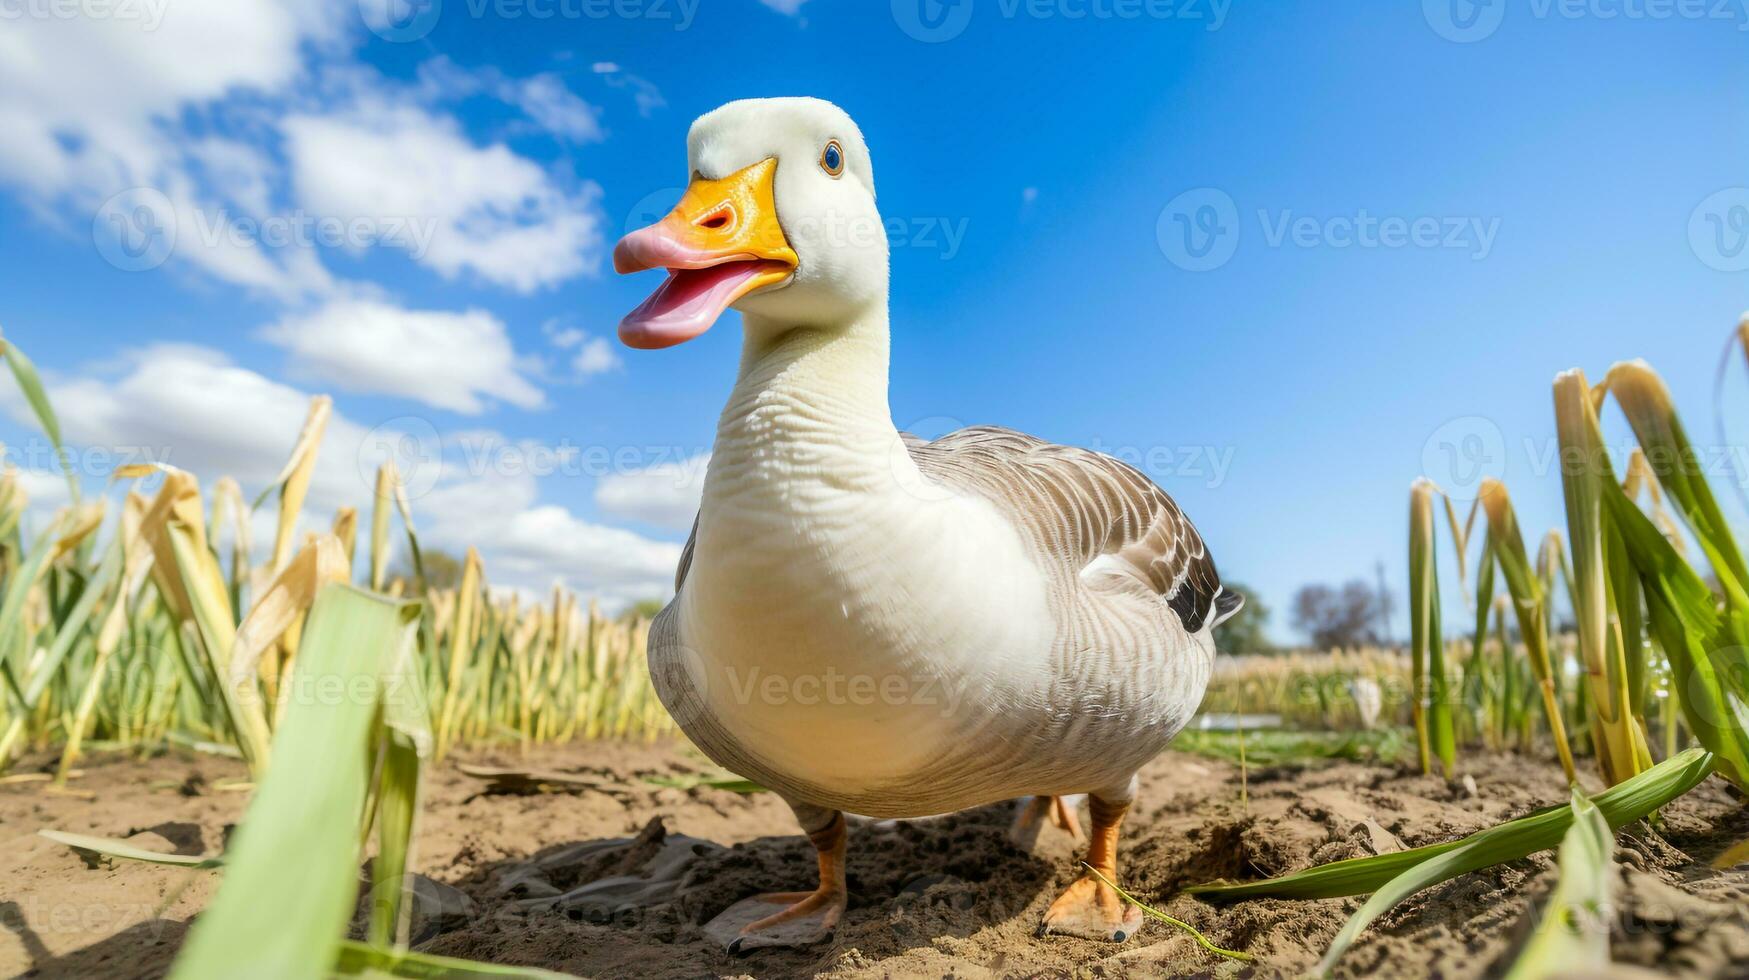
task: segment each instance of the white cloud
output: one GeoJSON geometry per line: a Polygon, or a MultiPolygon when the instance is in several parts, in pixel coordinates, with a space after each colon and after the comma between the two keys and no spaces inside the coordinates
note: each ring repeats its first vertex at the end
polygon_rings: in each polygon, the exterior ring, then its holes
{"type": "Polygon", "coordinates": [[[578,347],[575,355],[572,359],[573,370],[580,376],[585,377],[618,369],[623,366],[623,362],[614,345],[603,337],[587,337],[578,347]]]}
{"type": "Polygon", "coordinates": [[[453,119],[412,106],[375,103],[343,115],[297,115],[282,122],[295,190],[301,203],[320,214],[349,218],[368,216],[386,228],[391,222],[430,221],[436,225],[429,245],[413,257],[450,279],[468,270],[493,283],[526,292],[557,283],[592,268],[602,250],[602,222],[596,205],[600,189],[586,182],[570,193],[560,188],[540,166],[499,144],[478,148],[467,139],[453,119]]]}
{"type": "Polygon", "coordinates": [[[653,83],[638,75],[624,72],[616,62],[597,62],[592,65],[592,69],[610,87],[618,89],[628,89],[632,92],[635,104],[641,116],[648,118],[657,109],[664,107],[666,103],[659,88],[653,83]]]}
{"type": "Polygon", "coordinates": [[[783,14],[794,17],[807,0],[759,0],[764,6],[783,14]]]}
{"type": "Polygon", "coordinates": [[[560,320],[548,320],[542,328],[552,345],[559,350],[569,352],[569,361],[573,372],[580,380],[596,374],[620,369],[624,365],[616,346],[607,339],[593,336],[578,328],[563,325],[560,320]]]}
{"type": "MultiPolygon", "coordinates": [[[[0,180],[24,189],[28,204],[41,215],[53,217],[59,204],[69,206],[68,232],[90,235],[92,218],[106,198],[129,187],[154,187],[164,195],[150,209],[155,222],[183,227],[203,202],[191,173],[191,157],[213,161],[214,146],[184,145],[175,120],[189,106],[211,103],[244,92],[263,93],[287,89],[305,75],[305,46],[328,49],[344,34],[348,4],[335,0],[301,4],[288,0],[181,0],[170,11],[163,0],[117,5],[111,17],[10,17],[0,37],[0,172],[0,180]]],[[[327,277],[304,264],[278,263],[250,244],[200,242],[192,235],[179,235],[177,253],[218,277],[287,297],[327,285],[327,277]]],[[[259,165],[234,156],[223,179],[235,191],[257,179],[239,170],[259,165]]]]}
{"type": "MultiPolygon", "coordinates": [[[[136,451],[194,472],[208,488],[221,474],[236,477],[249,497],[271,482],[294,443],[308,409],[309,394],[260,375],[205,347],[161,344],[126,353],[113,364],[72,375],[47,375],[68,442],[76,448],[105,447],[118,459],[136,451]]],[[[620,601],[668,595],[681,546],[583,520],[562,506],[540,500],[537,480],[526,473],[443,466],[441,472],[405,471],[422,540],[456,552],[478,546],[496,585],[543,589],[559,579],[584,592],[620,601]]],[[[307,524],[321,527],[338,506],[369,507],[374,473],[386,447],[385,426],[372,429],[337,412],[331,418],[311,486],[307,524]]],[[[56,474],[33,474],[26,485],[46,502],[66,490],[56,474]]],[[[29,410],[12,386],[0,386],[0,403],[20,424],[32,424],[29,410]]],[[[265,521],[257,524],[258,543],[266,543],[265,521]]]]}
{"type": "Polygon", "coordinates": [[[293,375],[355,392],[395,395],[464,414],[480,414],[493,399],[526,409],[540,408],[545,402],[542,392],[525,374],[503,323],[487,312],[476,309],[459,312],[409,310],[374,300],[341,300],[304,314],[293,314],[260,332],[263,339],[290,352],[293,375]]]}
{"type": "Polygon", "coordinates": [[[459,550],[471,545],[480,546],[487,563],[487,574],[495,583],[542,589],[557,581],[583,592],[621,601],[669,596],[681,549],[678,544],[651,540],[628,530],[589,523],[560,506],[537,503],[534,479],[526,476],[484,476],[440,486],[419,501],[421,536],[446,549],[459,550]]]}
{"type": "Polygon", "coordinates": [[[560,75],[545,73],[522,79],[511,78],[495,67],[463,68],[444,55],[420,65],[418,75],[422,92],[430,100],[458,100],[477,95],[486,95],[519,109],[540,128],[572,142],[596,142],[605,138],[600,109],[570,91],[560,75]]]}
{"type": "Polygon", "coordinates": [[[71,499],[69,486],[63,473],[43,470],[20,469],[15,471],[19,486],[24,492],[31,508],[40,511],[52,511],[69,503],[71,499]]]}
{"type": "Polygon", "coordinates": [[[606,475],[599,480],[595,495],[595,504],[604,514],[678,530],[690,529],[698,511],[710,454],[702,453],[680,462],[659,463],[640,470],[606,475]]]}
{"type": "MultiPolygon", "coordinates": [[[[49,376],[48,383],[67,441],[74,446],[105,449],[116,462],[139,461],[165,462],[192,471],[208,482],[222,475],[234,476],[248,489],[259,490],[275,477],[295,441],[309,408],[309,395],[238,365],[219,352],[200,346],[161,344],[126,353],[111,367],[74,376],[49,376]]],[[[332,504],[366,501],[371,488],[355,457],[365,442],[366,430],[338,415],[331,420],[313,487],[316,497],[332,504]]],[[[21,422],[29,422],[27,410],[14,398],[7,405],[21,422]]]]}
{"type": "Polygon", "coordinates": [[[571,92],[556,75],[543,74],[516,83],[512,99],[534,122],[553,133],[576,142],[594,142],[605,137],[597,109],[571,92]]]}
{"type": "MultiPolygon", "coordinates": [[[[153,261],[136,265],[105,256],[125,268],[154,268],[165,260],[291,304],[356,291],[325,267],[322,246],[273,239],[268,223],[306,220],[296,207],[319,206],[324,217],[375,224],[368,244],[399,244],[446,277],[470,270],[489,282],[526,292],[590,270],[600,259],[598,189],[587,182],[560,187],[541,165],[500,145],[477,146],[453,117],[419,101],[465,94],[392,82],[353,59],[352,43],[366,32],[354,0],[137,0],[107,8],[113,16],[9,17],[0,44],[0,182],[20,189],[26,207],[70,236],[92,236],[100,251],[143,238],[165,244],[153,261]],[[345,150],[333,166],[281,159],[279,147],[294,144],[284,120],[303,122],[302,134],[324,151],[345,150]],[[443,242],[418,249],[386,227],[384,219],[427,220],[443,232],[443,242]],[[336,180],[335,166],[380,168],[358,180],[336,180]],[[343,142],[380,123],[389,128],[353,148],[343,142]],[[385,205],[370,195],[416,180],[385,205]],[[407,139],[409,153],[385,158],[384,144],[407,139]],[[116,196],[138,187],[151,191],[117,208],[116,196]],[[286,191],[293,177],[309,198],[289,199],[286,191]]],[[[557,74],[517,80],[490,69],[470,84],[518,108],[532,127],[574,143],[604,137],[598,110],[568,90],[557,74]]]]}

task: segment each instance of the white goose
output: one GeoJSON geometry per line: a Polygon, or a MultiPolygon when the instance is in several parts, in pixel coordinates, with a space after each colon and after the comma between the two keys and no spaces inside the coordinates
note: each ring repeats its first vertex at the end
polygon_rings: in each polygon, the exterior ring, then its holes
{"type": "MultiPolygon", "coordinates": [[[[1213,660],[1212,626],[1239,609],[1240,596],[1224,591],[1200,537],[1169,496],[1137,471],[1113,458],[992,427],[966,428],[928,443],[895,430],[888,403],[888,256],[867,150],[856,123],[830,102],[797,98],[735,101],[696,120],[687,138],[691,185],[670,215],[620,241],[613,256],[619,273],[665,268],[669,279],[620,324],[620,338],[633,348],[664,348],[700,335],[731,305],[743,314],[744,340],[737,382],[720,419],[698,519],[680,564],[674,601],[656,618],[648,656],[657,692],[688,736],[713,760],[770,788],[788,802],[819,853],[820,884],[814,892],[752,898],[733,948],[794,944],[826,936],[845,910],[845,811],[880,817],[922,817],[1013,798],[1089,793],[1093,826],[1087,862],[1115,881],[1118,827],[1134,795],[1135,773],[1187,723],[1203,695],[1213,660]]],[[[1043,930],[1120,941],[1136,932],[1141,917],[1095,877],[1076,880],[1046,912],[1043,930]]]]}

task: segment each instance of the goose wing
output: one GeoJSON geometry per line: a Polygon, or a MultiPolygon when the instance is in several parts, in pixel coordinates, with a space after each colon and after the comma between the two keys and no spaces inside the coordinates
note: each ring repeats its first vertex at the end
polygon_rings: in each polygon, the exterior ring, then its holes
{"type": "Polygon", "coordinates": [[[1054,444],[1008,429],[988,425],[957,430],[927,443],[907,434],[906,446],[924,474],[948,485],[978,493],[996,505],[1032,542],[1053,576],[1066,583],[1076,576],[1090,582],[1113,579],[1148,590],[1170,606],[1190,634],[1207,624],[1219,622],[1237,612],[1243,597],[1223,590],[1214,562],[1197,531],[1170,496],[1138,470],[1110,456],[1084,449],[1054,444]]]}
{"type": "MultiPolygon", "coordinates": [[[[1238,611],[1244,598],[1222,587],[1217,569],[1200,535],[1172,498],[1141,472],[1115,458],[1089,450],[1049,443],[1013,430],[992,426],[976,426],[957,430],[930,442],[906,431],[899,434],[922,473],[948,485],[978,493],[996,505],[1030,538],[1056,574],[1064,578],[1108,573],[1135,580],[1169,605],[1192,634],[1211,621],[1218,624],[1238,611]]],[[[678,594],[690,569],[698,531],[697,517],[679,560],[674,586],[678,594]]]]}

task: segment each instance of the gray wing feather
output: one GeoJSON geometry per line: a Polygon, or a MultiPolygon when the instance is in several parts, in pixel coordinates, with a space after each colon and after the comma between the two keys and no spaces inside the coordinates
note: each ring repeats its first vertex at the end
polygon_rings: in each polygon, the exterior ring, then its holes
{"type": "Polygon", "coordinates": [[[1054,444],[1002,427],[978,426],[958,430],[928,443],[908,437],[905,445],[926,475],[973,491],[992,501],[1027,533],[1057,574],[1074,577],[1103,556],[1168,603],[1188,632],[1195,633],[1216,614],[1216,601],[1222,590],[1216,567],[1197,531],[1170,496],[1139,471],[1117,459],[1089,450],[1054,444]]]}

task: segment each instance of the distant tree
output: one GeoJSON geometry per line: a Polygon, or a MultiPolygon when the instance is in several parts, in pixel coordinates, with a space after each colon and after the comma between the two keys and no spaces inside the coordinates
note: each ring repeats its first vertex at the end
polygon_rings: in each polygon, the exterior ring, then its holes
{"type": "Polygon", "coordinates": [[[648,598],[635,601],[629,605],[625,613],[626,618],[641,619],[653,619],[667,604],[666,600],[648,598]]]}
{"type": "MultiPolygon", "coordinates": [[[[439,549],[422,548],[420,552],[428,588],[441,590],[454,588],[460,585],[464,563],[454,555],[439,549]]],[[[410,559],[403,558],[394,565],[390,574],[391,578],[400,578],[411,584],[417,580],[410,559]]]]}
{"type": "Polygon", "coordinates": [[[1294,596],[1292,626],[1308,635],[1313,645],[1321,649],[1358,646],[1383,642],[1378,628],[1389,608],[1390,596],[1379,592],[1364,580],[1355,578],[1339,587],[1321,584],[1304,585],[1294,596]]]}
{"type": "Polygon", "coordinates": [[[1240,583],[1223,582],[1224,589],[1244,596],[1244,604],[1238,613],[1215,629],[1216,647],[1225,653],[1242,654],[1273,652],[1273,647],[1267,638],[1266,629],[1270,611],[1254,590],[1240,583]]]}

